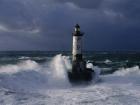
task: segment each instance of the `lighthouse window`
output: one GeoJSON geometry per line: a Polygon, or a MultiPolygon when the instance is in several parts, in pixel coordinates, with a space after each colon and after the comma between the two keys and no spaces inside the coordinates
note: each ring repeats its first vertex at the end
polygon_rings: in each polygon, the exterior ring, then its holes
{"type": "Polygon", "coordinates": [[[80,31],[80,28],[75,28],[75,31],[80,31]]]}
{"type": "Polygon", "coordinates": [[[78,28],[78,31],[80,31],[80,28],[78,28]]]}

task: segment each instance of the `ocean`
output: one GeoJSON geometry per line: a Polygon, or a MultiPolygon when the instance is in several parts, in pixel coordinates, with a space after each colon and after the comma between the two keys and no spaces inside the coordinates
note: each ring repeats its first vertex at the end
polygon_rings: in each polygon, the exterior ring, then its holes
{"type": "Polygon", "coordinates": [[[89,84],[84,84],[73,86],[69,81],[67,75],[67,70],[71,70],[71,52],[61,51],[2,51],[0,54],[0,105],[140,105],[140,67],[139,69],[140,63],[140,52],[96,52],[90,51],[83,54],[88,66],[89,65],[92,65],[96,72],[96,78],[89,84]]]}

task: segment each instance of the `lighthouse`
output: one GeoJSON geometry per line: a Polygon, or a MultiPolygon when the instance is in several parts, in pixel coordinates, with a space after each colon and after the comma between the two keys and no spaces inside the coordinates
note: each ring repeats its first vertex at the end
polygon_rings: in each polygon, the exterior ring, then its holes
{"type": "Polygon", "coordinates": [[[72,34],[73,39],[72,44],[72,68],[71,72],[68,73],[68,78],[69,76],[70,81],[74,82],[77,81],[75,82],[80,81],[90,81],[92,79],[93,73],[94,71],[88,68],[86,68],[86,62],[83,58],[82,43],[83,45],[82,41],[83,43],[83,36],[84,34],[80,31],[80,27],[77,23],[75,26],[74,32],[72,34]]]}
{"type": "Polygon", "coordinates": [[[80,32],[80,26],[77,24],[76,24],[74,33],[72,34],[73,36],[73,44],[72,53],[73,57],[72,60],[75,61],[79,61],[79,62],[83,61],[82,52],[82,41],[83,33],[80,32]]]}

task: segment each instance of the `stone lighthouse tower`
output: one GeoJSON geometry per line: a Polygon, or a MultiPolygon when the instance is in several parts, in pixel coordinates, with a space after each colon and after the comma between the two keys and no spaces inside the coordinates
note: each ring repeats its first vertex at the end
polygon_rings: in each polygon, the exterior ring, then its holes
{"type": "Polygon", "coordinates": [[[76,23],[75,29],[72,35],[73,35],[72,54],[72,71],[68,73],[70,74],[68,75],[71,81],[87,80],[91,80],[92,78],[92,74],[93,70],[89,69],[86,68],[86,63],[83,58],[82,45],[83,33],[81,33],[80,28],[81,27],[77,24],[76,23]]]}
{"type": "Polygon", "coordinates": [[[76,24],[74,33],[73,34],[73,48],[72,53],[73,57],[73,61],[82,61],[83,60],[82,55],[82,41],[83,33],[80,32],[80,26],[77,24],[76,24]]]}

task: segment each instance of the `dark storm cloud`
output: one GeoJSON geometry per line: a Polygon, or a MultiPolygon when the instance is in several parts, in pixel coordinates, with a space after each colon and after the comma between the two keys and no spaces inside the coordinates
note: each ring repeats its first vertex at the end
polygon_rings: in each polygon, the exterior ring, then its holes
{"type": "Polygon", "coordinates": [[[126,49],[131,50],[140,48],[137,44],[140,43],[140,35],[139,37],[140,31],[139,32],[140,24],[140,0],[0,0],[0,41],[1,43],[0,48],[6,50],[4,49],[26,50],[24,49],[30,50],[34,49],[41,50],[71,50],[71,43],[72,37],[71,35],[73,27],[75,23],[79,23],[82,29],[86,34],[84,39],[85,43],[85,48],[88,50],[93,50],[93,49],[97,50],[126,49]]]}
{"type": "Polygon", "coordinates": [[[19,31],[24,32],[24,31],[31,32],[36,32],[39,30],[37,29],[36,29],[34,21],[30,14],[27,11],[29,10],[25,8],[27,7],[21,2],[14,0],[1,0],[0,3],[0,29],[1,31],[16,32],[16,31],[19,32],[19,31]]]}
{"type": "Polygon", "coordinates": [[[90,8],[88,9],[93,8],[98,8],[101,4],[103,0],[82,0],[84,1],[78,0],[53,0],[55,1],[63,3],[69,2],[73,3],[81,8],[90,8]]]}
{"type": "Polygon", "coordinates": [[[105,7],[106,8],[107,8],[117,13],[121,13],[122,14],[127,18],[134,19],[138,19],[140,16],[139,12],[140,8],[140,1],[138,0],[112,0],[112,2],[109,2],[104,5],[105,7]]]}

